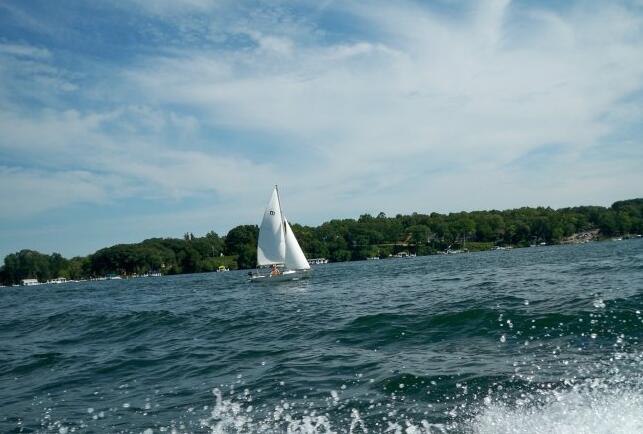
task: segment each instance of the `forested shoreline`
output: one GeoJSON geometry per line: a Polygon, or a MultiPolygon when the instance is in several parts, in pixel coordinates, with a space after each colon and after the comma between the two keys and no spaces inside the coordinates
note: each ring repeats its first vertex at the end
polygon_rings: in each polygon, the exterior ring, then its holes
{"type": "MultiPolygon", "coordinates": [[[[611,207],[589,206],[555,209],[547,207],[465,212],[442,214],[436,213],[387,216],[383,213],[374,216],[365,214],[356,219],[334,219],[316,227],[293,224],[292,228],[308,258],[324,257],[333,262],[360,260],[370,257],[387,257],[402,251],[422,255],[436,254],[451,248],[466,248],[470,250],[484,250],[499,246],[525,247],[534,244],[558,244],[579,233],[593,231],[598,239],[643,233],[643,198],[615,202],[611,207]]],[[[0,283],[7,285],[19,284],[22,279],[33,278],[42,282],[59,277],[76,280],[112,275],[127,276],[150,273],[177,274],[214,271],[221,265],[233,269],[255,268],[256,264],[256,247],[259,228],[255,225],[241,225],[232,229],[223,237],[212,231],[201,237],[186,232],[183,239],[167,238],[154,238],[131,244],[120,244],[101,249],[87,256],[67,259],[56,253],[49,255],[31,250],[24,250],[7,255],[0,270],[0,283]]]]}

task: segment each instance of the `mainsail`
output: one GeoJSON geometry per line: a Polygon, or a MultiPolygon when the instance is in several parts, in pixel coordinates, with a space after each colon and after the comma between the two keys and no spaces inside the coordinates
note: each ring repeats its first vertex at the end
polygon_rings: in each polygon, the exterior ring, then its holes
{"type": "Polygon", "coordinates": [[[257,261],[259,266],[278,264],[284,264],[286,261],[286,247],[282,213],[276,185],[264,214],[260,229],[257,250],[257,261]]]}
{"type": "Polygon", "coordinates": [[[288,222],[284,218],[285,230],[285,265],[288,269],[295,270],[306,270],[311,268],[288,222]]]}

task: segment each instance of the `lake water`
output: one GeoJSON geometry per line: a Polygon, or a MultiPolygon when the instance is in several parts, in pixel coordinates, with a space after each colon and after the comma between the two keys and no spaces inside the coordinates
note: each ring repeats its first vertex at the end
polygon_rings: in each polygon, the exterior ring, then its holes
{"type": "Polygon", "coordinates": [[[271,286],[248,284],[246,271],[0,289],[0,432],[249,433],[257,432],[552,433],[577,432],[642,433],[643,425],[643,240],[635,240],[572,246],[555,246],[455,255],[320,265],[310,280],[271,286]]]}

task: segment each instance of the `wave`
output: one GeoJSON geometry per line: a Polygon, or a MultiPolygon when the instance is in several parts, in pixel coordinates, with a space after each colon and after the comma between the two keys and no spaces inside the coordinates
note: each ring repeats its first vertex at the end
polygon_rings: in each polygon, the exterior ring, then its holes
{"type": "Polygon", "coordinates": [[[316,337],[326,337],[346,345],[354,345],[369,348],[379,348],[391,345],[418,345],[441,341],[480,337],[495,340],[521,340],[562,339],[576,342],[590,339],[609,340],[623,334],[633,339],[643,332],[641,311],[635,308],[640,295],[630,299],[618,300],[619,310],[611,309],[617,302],[600,298],[569,299],[564,305],[562,312],[555,312],[548,301],[531,303],[525,300],[511,299],[509,308],[472,308],[460,310],[407,314],[389,312],[361,315],[343,325],[318,332],[316,337]]]}

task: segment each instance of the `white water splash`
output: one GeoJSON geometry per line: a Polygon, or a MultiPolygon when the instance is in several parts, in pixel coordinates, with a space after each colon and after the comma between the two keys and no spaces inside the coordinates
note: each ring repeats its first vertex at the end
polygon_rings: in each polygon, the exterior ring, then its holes
{"type": "Polygon", "coordinates": [[[470,431],[476,434],[524,434],[531,433],[550,434],[576,433],[635,434],[643,432],[643,394],[639,391],[610,390],[598,387],[594,390],[572,390],[564,392],[552,392],[545,397],[545,403],[527,406],[506,404],[495,402],[487,406],[470,424],[470,431]]]}
{"type": "MultiPolygon", "coordinates": [[[[313,411],[308,414],[301,415],[291,414],[288,410],[292,410],[292,405],[287,402],[283,402],[275,407],[271,413],[257,418],[253,417],[254,408],[251,404],[245,405],[223,397],[223,393],[218,389],[213,389],[216,402],[209,418],[201,421],[201,427],[207,429],[213,434],[250,433],[276,433],[301,434],[324,433],[333,434],[346,432],[350,434],[365,433],[369,432],[357,409],[352,409],[348,429],[344,428],[338,429],[332,427],[328,414],[318,414],[313,411]]],[[[331,395],[331,399],[335,404],[338,399],[337,391],[332,391],[336,393],[331,395]]]]}

